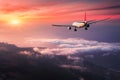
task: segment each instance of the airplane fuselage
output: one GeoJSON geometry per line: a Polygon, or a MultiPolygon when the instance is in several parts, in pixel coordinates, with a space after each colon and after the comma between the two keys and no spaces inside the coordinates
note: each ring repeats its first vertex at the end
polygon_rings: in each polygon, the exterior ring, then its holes
{"type": "Polygon", "coordinates": [[[73,22],[72,26],[75,26],[77,28],[82,28],[86,26],[86,22],[73,22]]]}

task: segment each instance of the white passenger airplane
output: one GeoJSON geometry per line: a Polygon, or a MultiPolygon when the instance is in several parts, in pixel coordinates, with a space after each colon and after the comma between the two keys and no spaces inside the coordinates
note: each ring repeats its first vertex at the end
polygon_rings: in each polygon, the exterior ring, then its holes
{"type": "Polygon", "coordinates": [[[57,25],[53,24],[52,26],[61,27],[68,27],[69,30],[73,29],[71,28],[74,27],[74,31],[77,31],[77,28],[85,28],[85,30],[88,30],[89,26],[90,28],[90,24],[91,24],[103,21],[110,19],[111,18],[107,18],[100,20],[91,20],[87,21],[86,17],[87,19],[86,15],[86,11],[85,13],[84,20],[81,22],[73,22],[73,24],[71,25],[57,25]]]}

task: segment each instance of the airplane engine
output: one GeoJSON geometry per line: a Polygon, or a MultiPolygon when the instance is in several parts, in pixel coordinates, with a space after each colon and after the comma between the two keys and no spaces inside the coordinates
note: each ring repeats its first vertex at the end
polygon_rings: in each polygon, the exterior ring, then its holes
{"type": "Polygon", "coordinates": [[[90,26],[91,25],[87,24],[86,23],[85,30],[89,30],[88,29],[90,26]]]}
{"type": "Polygon", "coordinates": [[[71,30],[71,27],[68,27],[69,30],[71,30]]]}
{"type": "Polygon", "coordinates": [[[87,26],[87,28],[91,26],[89,24],[85,25],[87,26]]]}

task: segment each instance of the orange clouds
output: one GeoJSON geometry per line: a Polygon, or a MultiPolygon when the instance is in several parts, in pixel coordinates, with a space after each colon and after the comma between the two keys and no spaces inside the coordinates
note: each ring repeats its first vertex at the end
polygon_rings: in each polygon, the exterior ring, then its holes
{"type": "MultiPolygon", "coordinates": [[[[79,16],[79,19],[82,18],[83,14],[84,11],[99,11],[94,13],[92,12],[88,12],[89,14],[89,15],[101,13],[105,13],[106,12],[108,16],[110,14],[105,10],[110,9],[119,9],[120,7],[119,5],[110,5],[104,6],[107,4],[101,4],[97,5],[95,2],[93,6],[93,3],[89,3],[89,0],[87,3],[87,1],[85,2],[77,0],[73,1],[74,0],[67,1],[69,0],[61,1],[51,0],[48,4],[48,0],[43,1],[41,0],[28,0],[24,1],[18,0],[13,0],[12,2],[9,0],[5,0],[3,1],[1,0],[0,7],[1,7],[0,10],[1,15],[0,17],[2,16],[4,18],[9,18],[11,15],[11,17],[15,16],[13,17],[18,17],[22,19],[28,21],[26,20],[30,21],[28,20],[37,21],[50,21],[63,20],[64,17],[64,20],[77,19],[78,19],[79,16]]],[[[114,11],[114,12],[111,11],[113,10],[109,11],[110,12],[114,13],[112,14],[119,12],[115,10],[114,11]]]]}

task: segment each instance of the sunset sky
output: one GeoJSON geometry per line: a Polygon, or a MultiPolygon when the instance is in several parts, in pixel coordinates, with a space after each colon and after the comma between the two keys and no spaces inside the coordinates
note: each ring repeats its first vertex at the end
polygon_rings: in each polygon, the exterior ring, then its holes
{"type": "Polygon", "coordinates": [[[119,43],[120,41],[120,1],[118,0],[0,0],[0,42],[5,42],[15,44],[19,46],[42,46],[46,44],[38,43],[40,44],[36,43],[40,40],[59,39],[64,39],[73,38],[89,40],[104,42],[115,42],[119,43]],[[50,25],[55,24],[72,24],[72,22],[77,21],[82,21],[84,17],[84,12],[86,11],[87,13],[87,20],[98,20],[106,18],[111,17],[111,19],[107,21],[91,25],[91,26],[88,31],[83,30],[85,29],[80,29],[76,32],[67,30],[67,28],[61,28],[53,27],[50,25]]]}

